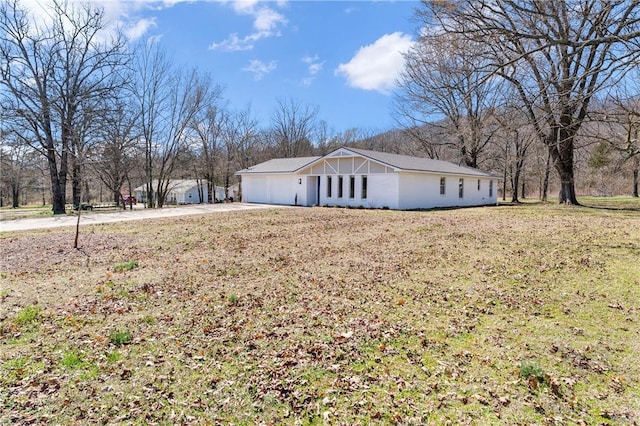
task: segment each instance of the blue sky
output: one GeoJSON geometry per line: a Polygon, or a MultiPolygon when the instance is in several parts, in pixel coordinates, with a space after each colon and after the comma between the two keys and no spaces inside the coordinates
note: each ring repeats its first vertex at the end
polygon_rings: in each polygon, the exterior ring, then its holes
{"type": "MultiPolygon", "coordinates": [[[[92,4],[104,6],[107,19],[122,26],[132,39],[147,36],[156,36],[174,58],[176,63],[212,74],[216,82],[225,87],[224,96],[231,108],[242,109],[248,105],[263,126],[268,126],[278,98],[292,98],[302,103],[319,107],[319,116],[335,133],[354,128],[371,131],[381,131],[394,127],[392,108],[394,81],[402,67],[401,52],[406,51],[415,37],[415,23],[411,20],[413,9],[419,4],[414,1],[231,1],[133,0],[92,0],[92,4]]],[[[29,7],[48,0],[24,0],[29,7]]]]}

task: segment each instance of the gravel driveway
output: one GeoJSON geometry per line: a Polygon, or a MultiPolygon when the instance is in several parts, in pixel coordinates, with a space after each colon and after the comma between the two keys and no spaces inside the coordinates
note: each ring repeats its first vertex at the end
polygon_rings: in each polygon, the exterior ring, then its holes
{"type": "MultiPolygon", "coordinates": [[[[211,204],[193,205],[156,209],[145,209],[127,210],[105,213],[82,213],[79,224],[85,225],[147,219],[222,212],[283,207],[271,205],[236,203],[223,203],[219,204],[211,204]]],[[[0,232],[6,232],[71,226],[75,226],[77,221],[77,215],[62,215],[57,216],[0,221],[0,232]]]]}

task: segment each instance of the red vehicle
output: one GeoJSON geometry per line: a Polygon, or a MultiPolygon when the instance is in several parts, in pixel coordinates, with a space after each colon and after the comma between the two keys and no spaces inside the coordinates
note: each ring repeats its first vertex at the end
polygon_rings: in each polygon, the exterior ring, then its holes
{"type": "Polygon", "coordinates": [[[135,196],[134,196],[128,195],[130,196],[124,196],[123,198],[125,205],[132,204],[134,205],[137,204],[137,200],[135,196]]]}

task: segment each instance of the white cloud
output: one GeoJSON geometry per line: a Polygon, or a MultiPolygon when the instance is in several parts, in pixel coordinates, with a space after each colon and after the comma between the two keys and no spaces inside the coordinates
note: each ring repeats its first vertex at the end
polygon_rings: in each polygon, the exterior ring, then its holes
{"type": "MultiPolygon", "coordinates": [[[[85,3],[96,9],[102,9],[104,13],[104,18],[103,22],[105,29],[104,34],[113,33],[117,29],[122,30],[126,36],[133,40],[141,37],[150,29],[156,26],[155,18],[138,19],[134,16],[143,8],[159,10],[187,0],[94,0],[87,2],[84,0],[67,0],[68,7],[82,7],[85,3]]],[[[53,0],[22,0],[22,4],[30,13],[34,22],[38,26],[47,26],[51,21],[51,13],[53,5],[53,0]]]]}
{"type": "Polygon", "coordinates": [[[133,40],[138,39],[148,32],[148,30],[157,26],[155,18],[148,19],[141,19],[131,24],[123,26],[123,30],[128,39],[133,40]]]}
{"type": "Polygon", "coordinates": [[[231,3],[233,8],[237,13],[244,14],[250,14],[255,8],[259,0],[232,0],[231,3]]]}
{"type": "Polygon", "coordinates": [[[309,56],[303,57],[302,61],[307,64],[308,64],[308,70],[310,75],[314,75],[318,73],[322,70],[324,65],[324,61],[320,62],[319,59],[318,55],[313,56],[315,57],[311,57],[309,56]]]}
{"type": "Polygon", "coordinates": [[[276,11],[270,8],[260,8],[254,15],[255,19],[254,22],[254,27],[258,32],[271,33],[276,30],[279,25],[283,25],[287,23],[287,19],[282,15],[276,11]]]}
{"type": "Polygon", "coordinates": [[[254,45],[253,43],[256,39],[254,36],[250,35],[243,38],[239,38],[237,33],[232,33],[227,39],[222,41],[222,42],[210,44],[209,49],[212,50],[237,51],[242,51],[249,50],[253,49],[254,45]]]}
{"type": "Polygon", "coordinates": [[[402,54],[408,51],[412,44],[411,36],[399,32],[395,32],[381,37],[372,44],[360,48],[349,62],[340,64],[334,74],[345,77],[349,86],[366,90],[372,90],[387,94],[394,88],[396,79],[404,66],[404,59],[402,54]]]}
{"type": "Polygon", "coordinates": [[[310,86],[314,80],[316,75],[321,71],[322,71],[325,61],[320,62],[318,54],[314,56],[306,56],[301,59],[303,63],[307,64],[308,75],[300,81],[300,85],[306,87],[310,86]]]}
{"type": "Polygon", "coordinates": [[[254,74],[254,80],[258,81],[262,79],[265,75],[271,72],[277,68],[277,64],[275,60],[268,63],[265,63],[259,60],[253,60],[248,63],[250,64],[241,70],[250,72],[254,74]]]}
{"type": "MultiPolygon", "coordinates": [[[[280,36],[279,28],[287,24],[288,22],[284,15],[271,7],[261,6],[258,0],[240,0],[231,2],[234,11],[241,15],[250,15],[253,19],[253,24],[254,32],[241,38],[237,33],[230,34],[228,38],[220,42],[215,42],[210,45],[208,49],[215,50],[238,51],[253,49],[254,43],[258,40],[269,37],[280,36]]],[[[279,7],[285,3],[276,3],[279,7]]]]}

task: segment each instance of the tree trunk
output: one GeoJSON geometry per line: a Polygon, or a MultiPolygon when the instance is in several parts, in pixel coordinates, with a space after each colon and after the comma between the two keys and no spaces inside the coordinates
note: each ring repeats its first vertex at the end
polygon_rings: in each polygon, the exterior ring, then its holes
{"type": "Polygon", "coordinates": [[[196,179],[198,195],[198,203],[200,204],[204,203],[204,198],[203,181],[200,179],[196,179]]]}
{"type": "Polygon", "coordinates": [[[541,201],[546,202],[548,199],[548,194],[549,182],[551,166],[551,160],[550,162],[551,156],[549,152],[548,151],[546,162],[543,182],[542,191],[541,201]]]}
{"type": "Polygon", "coordinates": [[[556,170],[560,179],[559,203],[566,204],[579,205],[577,200],[575,191],[574,168],[574,140],[575,134],[566,127],[557,128],[552,132],[546,142],[556,170]]]}
{"type": "Polygon", "coordinates": [[[71,162],[73,163],[72,168],[72,178],[71,176],[72,184],[72,204],[75,206],[80,206],[82,201],[81,197],[82,193],[80,164],[78,163],[77,158],[71,162]]]}
{"type": "Polygon", "coordinates": [[[518,192],[519,188],[520,172],[519,168],[516,165],[516,168],[515,173],[512,169],[511,172],[511,176],[512,198],[511,202],[516,203],[520,202],[519,201],[518,196],[519,196],[518,192]]]}
{"type": "Polygon", "coordinates": [[[208,202],[210,203],[214,203],[218,200],[215,199],[215,188],[213,180],[209,175],[206,176],[207,186],[208,202]]]}
{"type": "Polygon", "coordinates": [[[559,175],[561,184],[559,196],[559,203],[570,204],[575,205],[579,205],[576,197],[574,181],[574,173],[573,168],[563,168],[556,166],[558,170],[559,175]]]}
{"type": "Polygon", "coordinates": [[[147,208],[154,208],[155,204],[154,196],[153,181],[153,172],[152,153],[151,151],[153,147],[151,143],[148,139],[146,142],[145,157],[145,166],[146,188],[146,204],[147,208]]]}
{"type": "Polygon", "coordinates": [[[11,184],[12,202],[12,208],[18,208],[19,206],[19,201],[20,187],[19,183],[13,183],[11,184]]]}
{"type": "Polygon", "coordinates": [[[635,159],[634,157],[633,176],[633,189],[632,196],[635,197],[639,197],[638,189],[639,185],[639,180],[640,158],[640,154],[636,154],[635,159]]]}
{"type": "Polygon", "coordinates": [[[503,171],[503,190],[502,201],[506,201],[507,178],[507,164],[506,164],[508,160],[505,157],[505,163],[503,171]]]}
{"type": "Polygon", "coordinates": [[[53,206],[52,209],[54,215],[62,214],[66,214],[66,167],[64,167],[64,174],[62,164],[59,175],[57,169],[54,149],[53,148],[49,150],[48,162],[51,182],[52,202],[53,206]]]}

